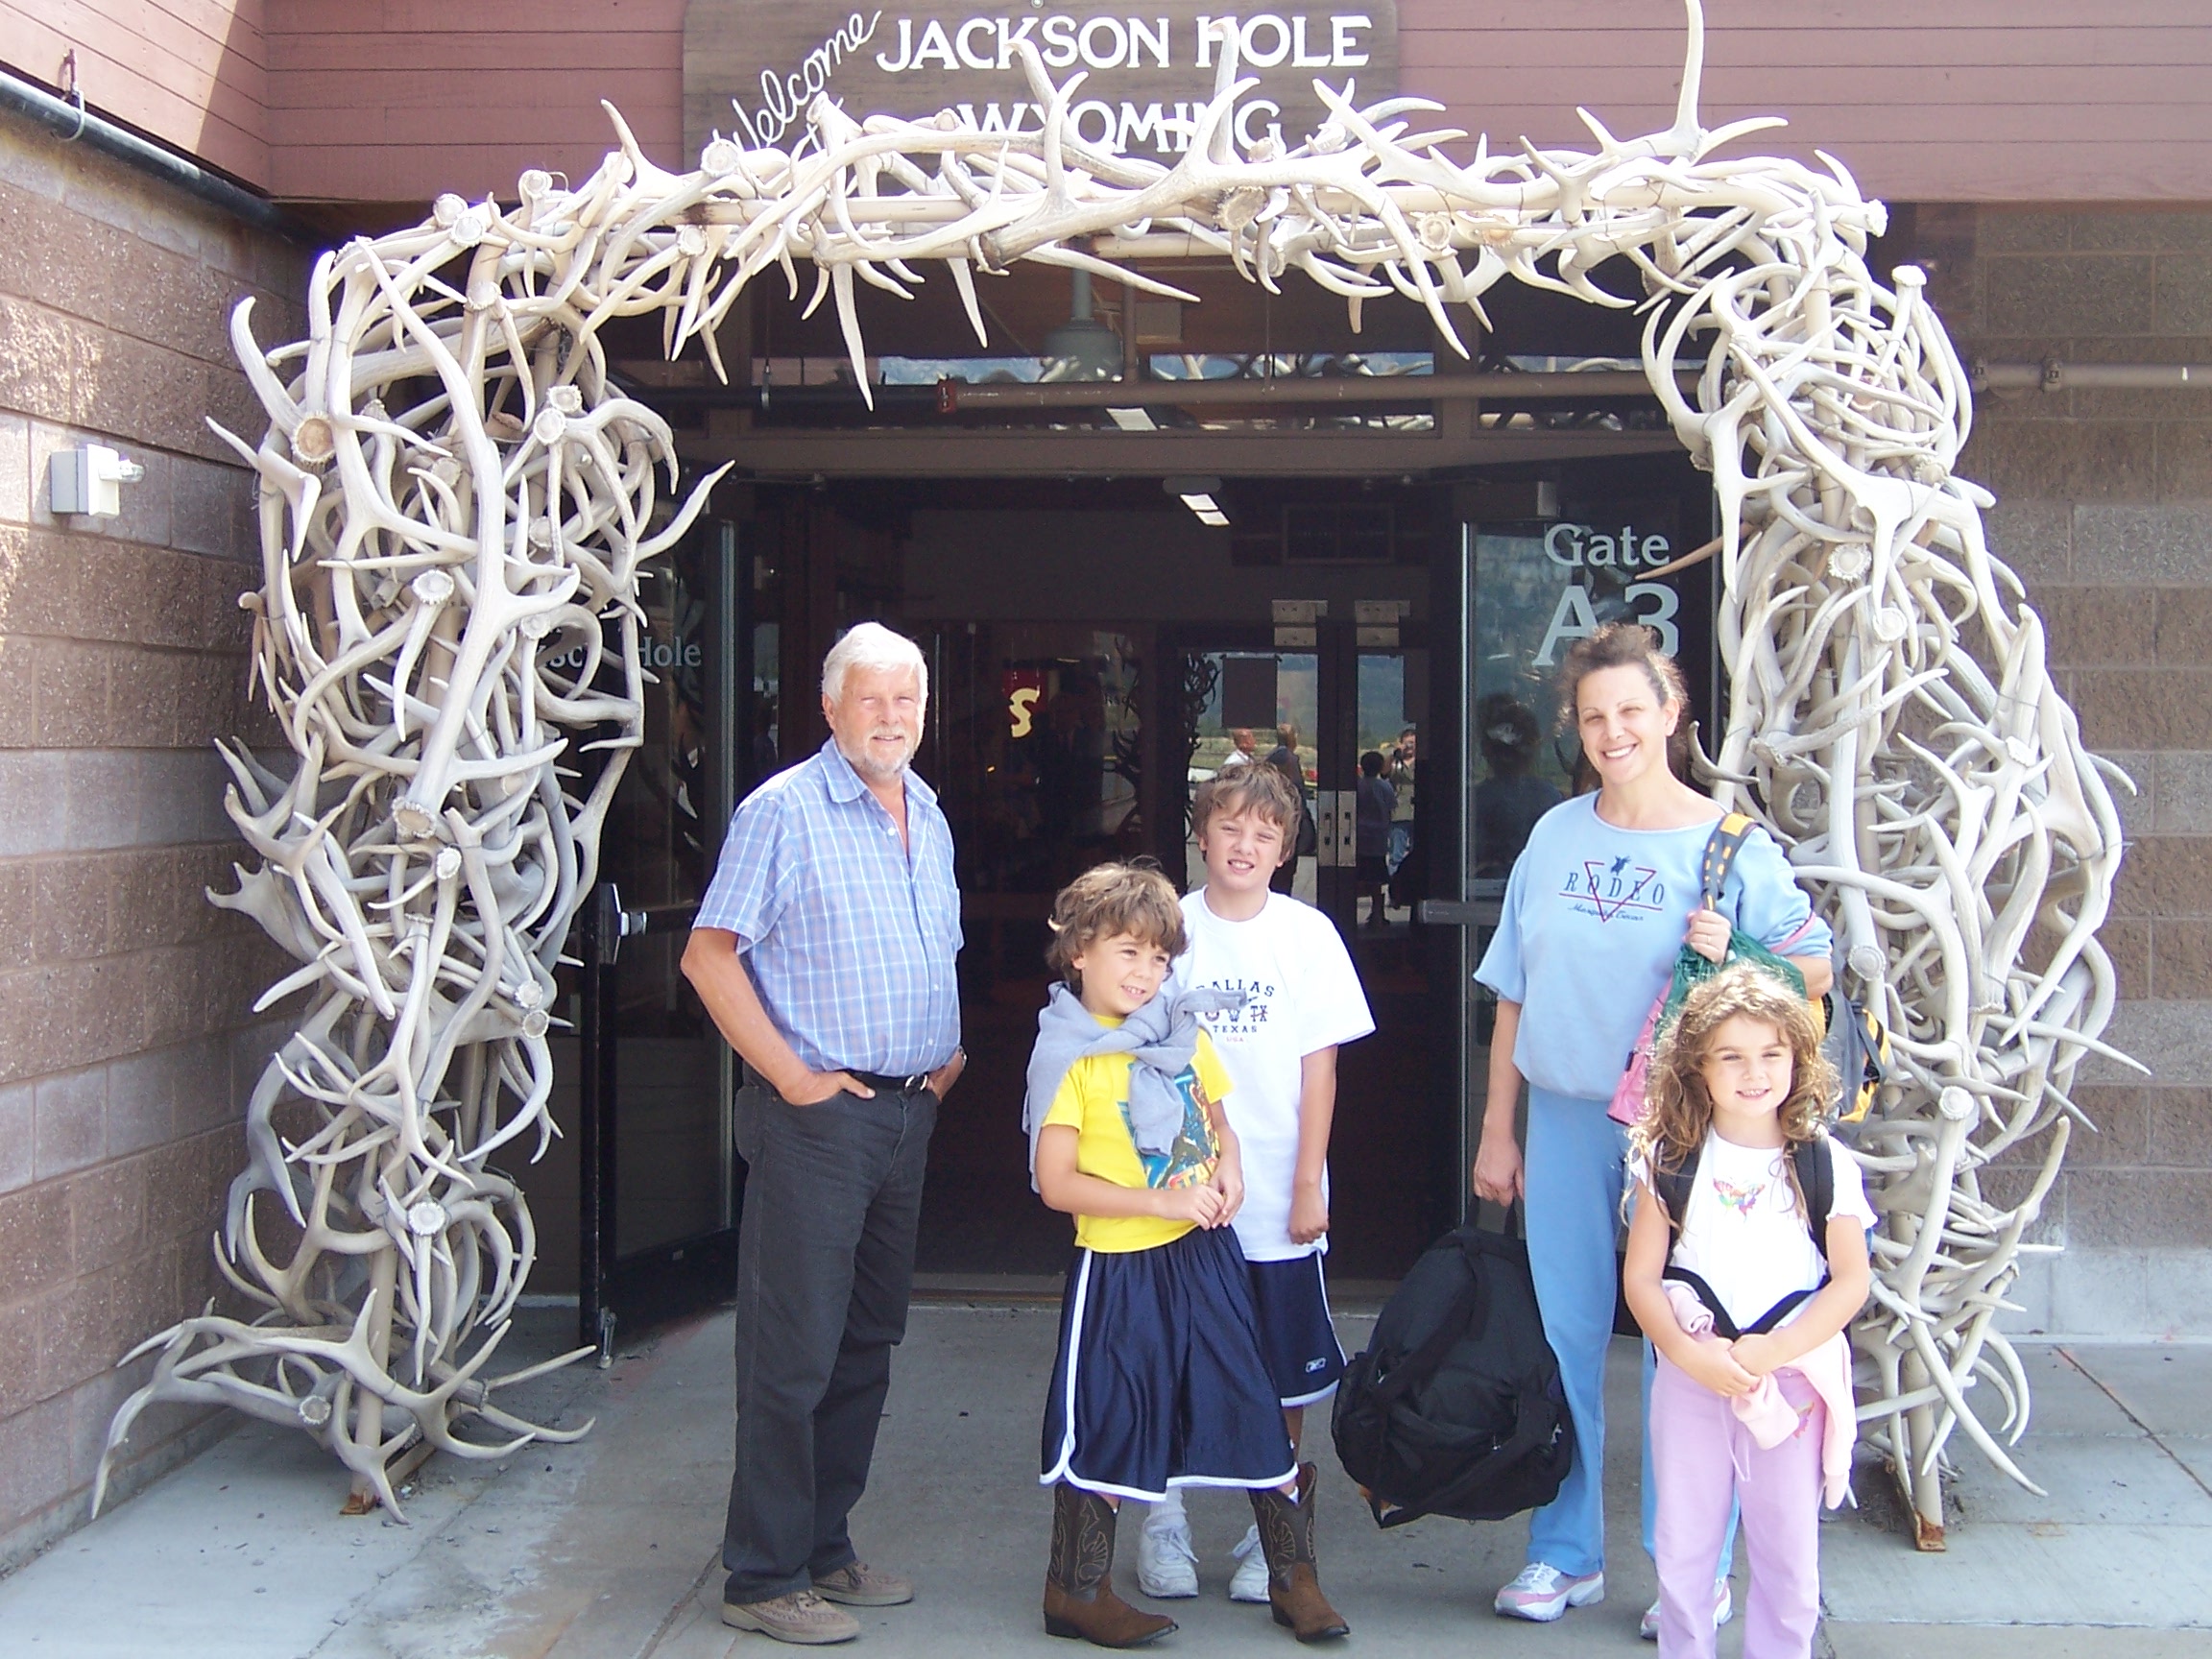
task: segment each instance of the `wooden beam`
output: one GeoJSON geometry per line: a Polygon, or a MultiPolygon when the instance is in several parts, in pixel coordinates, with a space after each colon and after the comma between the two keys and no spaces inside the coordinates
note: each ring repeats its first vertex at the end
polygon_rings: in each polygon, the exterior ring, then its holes
{"type": "Polygon", "coordinates": [[[776,477],[959,476],[1134,476],[1206,473],[1238,476],[1303,475],[1313,476],[1427,475],[1468,468],[1552,460],[1674,452],[1680,445],[1671,431],[1484,429],[1462,438],[1341,431],[1237,433],[1015,430],[980,432],[790,430],[737,430],[726,411],[716,411],[707,433],[679,432],[676,451],[687,469],[734,462],[742,474],[776,477]]]}

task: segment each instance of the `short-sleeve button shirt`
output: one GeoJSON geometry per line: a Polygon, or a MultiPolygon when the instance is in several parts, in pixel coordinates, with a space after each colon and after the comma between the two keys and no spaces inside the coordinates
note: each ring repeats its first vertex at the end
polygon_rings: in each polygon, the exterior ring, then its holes
{"type": "Polygon", "coordinates": [[[817,754],[767,781],[738,807],[695,925],[736,933],[763,1006],[802,1061],[815,1070],[853,1070],[900,1076],[934,1070],[950,1060],[960,1037],[955,958],[963,943],[950,828],[931,789],[910,771],[905,776],[907,836],[902,844],[897,823],[830,739],[817,754]]]}

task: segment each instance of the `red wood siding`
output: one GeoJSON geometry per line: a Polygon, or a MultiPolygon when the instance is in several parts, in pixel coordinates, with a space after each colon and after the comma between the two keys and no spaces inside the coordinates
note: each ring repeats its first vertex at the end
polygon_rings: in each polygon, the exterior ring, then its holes
{"type": "MultiPolygon", "coordinates": [[[[0,0],[0,58],[49,84],[73,45],[89,103],[288,200],[417,202],[443,190],[511,192],[517,172],[535,164],[582,177],[613,143],[598,99],[615,102],[655,158],[681,166],[682,0],[0,0]]],[[[1901,201],[2212,201],[2212,0],[1708,0],[1707,119],[1787,113],[1791,128],[1744,143],[1809,157],[1815,147],[1839,155],[1869,192],[1901,201]]],[[[1399,0],[1403,88],[1443,101],[1455,122],[1504,143],[1587,143],[1573,108],[1583,104],[1623,134],[1668,122],[1684,46],[1677,0],[1399,0]]]]}
{"type": "Polygon", "coordinates": [[[650,156],[665,165],[681,166],[682,0],[397,0],[334,6],[322,0],[266,0],[270,15],[275,192],[290,200],[421,202],[443,190],[512,198],[517,174],[534,165],[583,179],[616,141],[599,100],[614,103],[650,156]]]}
{"type": "Polygon", "coordinates": [[[270,144],[267,125],[268,61],[264,36],[264,0],[0,0],[0,60],[49,85],[61,85],[63,58],[74,49],[77,82],[88,106],[261,188],[270,182],[270,144]]]}
{"type": "MultiPolygon", "coordinates": [[[[1786,114],[1791,127],[1743,139],[1732,153],[1837,154],[1869,193],[1899,201],[2212,200],[2212,4],[2198,0],[1706,0],[1707,43],[1702,106],[1708,125],[1752,114],[1786,114]]],[[[1580,104],[1623,136],[1669,125],[1683,59],[1684,18],[1678,0],[1399,0],[1403,89],[1447,104],[1454,124],[1490,134],[1494,151],[1526,135],[1539,144],[1586,145],[1590,137],[1573,111],[1580,104]]]]}

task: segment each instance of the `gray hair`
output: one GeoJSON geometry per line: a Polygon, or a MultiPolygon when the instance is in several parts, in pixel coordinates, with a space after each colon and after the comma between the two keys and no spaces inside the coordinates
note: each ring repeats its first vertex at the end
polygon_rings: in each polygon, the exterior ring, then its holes
{"type": "Polygon", "coordinates": [[[913,640],[878,623],[870,621],[854,625],[838,639],[824,659],[821,685],[822,693],[831,704],[841,701],[847,671],[855,667],[883,673],[910,669],[915,673],[921,697],[926,702],[928,691],[928,670],[923,652],[913,640]]]}

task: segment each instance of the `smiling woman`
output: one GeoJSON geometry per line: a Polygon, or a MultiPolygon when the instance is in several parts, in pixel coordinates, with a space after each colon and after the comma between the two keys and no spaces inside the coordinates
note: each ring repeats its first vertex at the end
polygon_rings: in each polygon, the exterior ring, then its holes
{"type": "MultiPolygon", "coordinates": [[[[1665,985],[1683,942],[1718,962],[1734,926],[1772,948],[1798,950],[1809,990],[1826,989],[1830,940],[1772,839],[1754,830],[1721,891],[1722,912],[1702,907],[1699,866],[1718,806],[1675,776],[1686,735],[1687,692],[1680,669],[1645,627],[1617,622],[1575,643],[1559,673],[1563,718],[1571,716],[1597,787],[1546,812],[1511,870],[1497,931],[1476,975],[1499,997],[1488,1093],[1473,1183],[1478,1195],[1502,1204],[1525,1198],[1529,1255],[1547,1336],[1558,1358],[1575,1430],[1575,1461],[1556,1499],[1534,1515],[1526,1570],[1496,1598],[1499,1613],[1545,1622],[1601,1594],[1604,1543],[1599,1485],[1604,1429],[1602,1380],[1618,1284],[1613,1238],[1624,1178],[1625,1131],[1605,1111],[1647,1008],[1665,985]],[[1515,1140],[1514,1115],[1524,1078],[1529,1087],[1526,1154],[1515,1140]]],[[[1653,1488],[1645,1482],[1646,1548],[1653,1542],[1653,1488]]]]}

